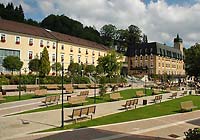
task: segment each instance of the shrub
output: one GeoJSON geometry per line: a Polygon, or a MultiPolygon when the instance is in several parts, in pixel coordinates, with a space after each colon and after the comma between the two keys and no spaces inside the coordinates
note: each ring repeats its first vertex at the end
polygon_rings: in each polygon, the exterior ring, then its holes
{"type": "Polygon", "coordinates": [[[72,79],[73,83],[76,84],[89,84],[90,82],[89,78],[84,76],[83,77],[78,75],[77,76],[73,76],[72,79]]]}
{"type": "Polygon", "coordinates": [[[10,84],[9,81],[9,79],[4,76],[0,77],[0,85],[6,85],[10,84]]]}
{"type": "Polygon", "coordinates": [[[184,140],[200,140],[200,129],[198,128],[193,128],[195,129],[190,129],[186,132],[184,132],[184,133],[186,137],[186,139],[184,140]]]}

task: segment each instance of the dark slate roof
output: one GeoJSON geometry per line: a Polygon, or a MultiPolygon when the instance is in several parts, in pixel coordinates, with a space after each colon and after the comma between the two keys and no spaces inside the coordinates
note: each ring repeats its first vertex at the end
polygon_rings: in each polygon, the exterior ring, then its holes
{"type": "Polygon", "coordinates": [[[8,20],[0,19],[0,30],[5,31],[30,35],[52,39],[60,41],[67,42],[75,44],[98,49],[108,51],[106,50],[110,50],[107,47],[101,44],[87,40],[72,36],[56,32],[51,31],[43,28],[30,25],[13,21],[8,20]]]}
{"type": "Polygon", "coordinates": [[[149,43],[146,43],[136,44],[128,47],[126,55],[128,56],[143,55],[147,54],[148,55],[152,54],[157,55],[164,56],[172,58],[181,59],[183,59],[183,56],[180,50],[173,47],[168,46],[157,42],[153,42],[149,43]]]}

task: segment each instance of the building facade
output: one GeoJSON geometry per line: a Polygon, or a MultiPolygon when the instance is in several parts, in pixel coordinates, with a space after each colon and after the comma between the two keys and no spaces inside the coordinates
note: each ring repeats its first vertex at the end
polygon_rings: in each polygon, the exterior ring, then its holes
{"type": "Polygon", "coordinates": [[[98,44],[95,42],[90,41],[71,36],[52,31],[46,29],[25,24],[7,20],[0,19],[0,38],[1,36],[0,45],[0,71],[4,73],[7,70],[1,66],[4,58],[10,55],[18,56],[23,63],[23,72],[29,72],[28,65],[29,61],[35,58],[41,58],[41,53],[46,46],[49,54],[49,59],[52,66],[55,62],[59,62],[64,64],[64,68],[67,69],[69,65],[72,61],[76,63],[89,64],[97,65],[97,61],[100,56],[106,56],[108,49],[104,45],[98,44]]]}
{"type": "Polygon", "coordinates": [[[184,57],[183,48],[183,40],[177,34],[177,36],[174,40],[174,47],[167,46],[167,45],[156,42],[147,43],[135,44],[129,47],[127,51],[128,61],[128,74],[131,75],[145,75],[154,74],[161,75],[165,74],[170,75],[178,75],[182,76],[185,75],[184,60],[183,62],[184,57]]]}

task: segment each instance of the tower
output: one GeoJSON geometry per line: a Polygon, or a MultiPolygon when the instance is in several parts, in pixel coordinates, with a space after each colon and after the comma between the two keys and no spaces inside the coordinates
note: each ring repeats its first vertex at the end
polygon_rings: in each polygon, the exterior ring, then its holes
{"type": "Polygon", "coordinates": [[[178,33],[176,38],[174,38],[174,48],[179,49],[182,53],[183,55],[183,40],[179,37],[178,33]]]}

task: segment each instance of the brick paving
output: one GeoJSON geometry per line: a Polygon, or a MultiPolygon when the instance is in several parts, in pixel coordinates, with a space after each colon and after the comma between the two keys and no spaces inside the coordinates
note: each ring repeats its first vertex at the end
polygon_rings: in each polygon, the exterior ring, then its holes
{"type": "MultiPolygon", "coordinates": [[[[112,125],[96,127],[71,131],[56,132],[43,134],[28,134],[33,132],[60,126],[61,110],[56,110],[26,114],[17,115],[13,116],[3,117],[6,113],[13,113],[13,109],[21,108],[25,109],[29,109],[28,103],[32,108],[37,108],[39,104],[31,104],[36,101],[27,101],[17,102],[16,104],[16,108],[12,108],[16,103],[11,103],[11,107],[9,104],[0,105],[0,115],[2,115],[0,118],[0,137],[2,140],[7,139],[19,139],[23,140],[28,139],[41,139],[78,140],[108,140],[112,139],[116,140],[120,139],[124,140],[135,139],[141,140],[146,139],[175,139],[168,135],[176,133],[179,139],[183,137],[183,132],[191,128],[197,127],[200,124],[198,120],[193,123],[188,123],[187,120],[193,119],[197,119],[200,115],[200,111],[195,111],[187,113],[183,113],[176,115],[172,115],[165,117],[153,119],[123,123],[112,125]],[[22,120],[27,120],[30,124],[22,124],[22,120]],[[4,111],[8,109],[8,112],[4,111]],[[161,138],[157,137],[160,136],[161,138]]],[[[125,111],[121,109],[121,105],[125,103],[125,100],[120,101],[97,104],[97,109],[96,113],[94,117],[97,117],[118,112],[125,111]]],[[[68,115],[70,115],[72,111],[72,108],[65,108],[65,120],[69,119],[68,115]]],[[[153,96],[147,96],[149,97],[144,97],[139,100],[139,107],[142,107],[142,99],[146,99],[150,100],[154,98],[153,96]]],[[[169,100],[168,97],[172,94],[163,94],[164,100],[169,100]]]]}

